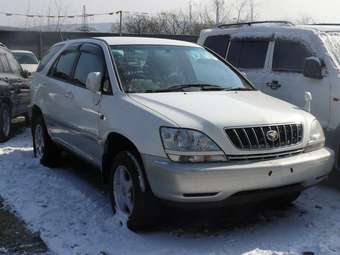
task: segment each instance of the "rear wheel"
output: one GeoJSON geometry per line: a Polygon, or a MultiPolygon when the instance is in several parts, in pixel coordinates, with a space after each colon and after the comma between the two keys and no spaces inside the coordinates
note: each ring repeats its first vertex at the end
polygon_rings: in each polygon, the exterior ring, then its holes
{"type": "Polygon", "coordinates": [[[126,224],[129,229],[135,231],[149,229],[157,223],[159,216],[159,205],[157,200],[149,190],[142,190],[140,183],[140,178],[138,169],[142,169],[141,163],[133,153],[128,151],[124,151],[117,154],[117,155],[112,162],[110,174],[110,198],[114,213],[115,213],[124,224],[126,224]]]}
{"type": "Polygon", "coordinates": [[[41,164],[42,164],[49,167],[53,167],[57,165],[59,163],[60,155],[61,154],[59,149],[53,142],[49,136],[43,119],[40,115],[39,117],[34,120],[33,123],[32,127],[34,154],[36,158],[40,159],[41,164]]]}
{"type": "Polygon", "coordinates": [[[0,142],[4,142],[8,140],[10,136],[12,126],[11,121],[11,109],[9,105],[5,103],[1,103],[3,104],[0,104],[0,142]]]}

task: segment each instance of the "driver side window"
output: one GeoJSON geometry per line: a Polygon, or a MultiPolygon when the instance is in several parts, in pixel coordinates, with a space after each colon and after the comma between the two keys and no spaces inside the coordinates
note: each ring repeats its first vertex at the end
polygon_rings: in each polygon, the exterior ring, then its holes
{"type": "Polygon", "coordinates": [[[86,43],[80,47],[80,55],[74,72],[73,81],[78,85],[85,88],[86,86],[86,81],[89,73],[94,72],[99,72],[103,74],[102,87],[104,93],[109,94],[112,92],[110,83],[106,68],[104,56],[102,51],[100,47],[94,44],[86,43]]]}
{"type": "Polygon", "coordinates": [[[273,59],[272,68],[273,71],[282,72],[295,72],[302,73],[304,68],[304,63],[306,58],[314,55],[303,43],[295,41],[283,39],[278,39],[275,43],[273,59]]]}

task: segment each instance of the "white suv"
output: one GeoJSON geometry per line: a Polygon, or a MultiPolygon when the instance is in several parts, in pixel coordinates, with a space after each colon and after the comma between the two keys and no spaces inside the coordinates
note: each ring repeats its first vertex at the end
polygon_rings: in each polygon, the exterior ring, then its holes
{"type": "Polygon", "coordinates": [[[169,202],[176,205],[203,206],[223,206],[229,203],[262,200],[280,203],[290,203],[296,199],[302,190],[325,179],[332,168],[333,162],[333,151],[324,147],[324,134],[318,121],[310,114],[301,109],[257,91],[239,72],[214,54],[195,44],[172,40],[116,37],[78,40],[71,40],[54,46],[42,62],[32,81],[32,129],[35,155],[40,158],[42,163],[50,166],[57,163],[61,148],[71,151],[97,166],[108,186],[113,209],[127,224],[130,229],[140,229],[156,222],[160,202],[169,202]]]}
{"type": "Polygon", "coordinates": [[[287,22],[274,22],[270,21],[236,24],[222,25],[218,27],[202,31],[198,43],[207,47],[216,52],[246,74],[256,88],[270,95],[284,100],[300,107],[305,107],[305,92],[312,93],[311,111],[321,123],[325,131],[326,137],[326,145],[335,150],[337,156],[336,166],[340,171],[340,39],[340,24],[297,25],[287,22]]]}

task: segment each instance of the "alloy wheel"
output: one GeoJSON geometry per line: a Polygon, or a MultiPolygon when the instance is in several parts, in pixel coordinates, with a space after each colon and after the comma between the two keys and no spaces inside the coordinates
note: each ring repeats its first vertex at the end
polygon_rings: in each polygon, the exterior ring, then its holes
{"type": "Polygon", "coordinates": [[[124,216],[129,217],[132,213],[134,206],[134,192],[133,181],[131,176],[126,167],[122,165],[119,165],[115,170],[114,174],[113,183],[113,191],[115,203],[115,205],[117,213],[122,213],[124,216]]]}

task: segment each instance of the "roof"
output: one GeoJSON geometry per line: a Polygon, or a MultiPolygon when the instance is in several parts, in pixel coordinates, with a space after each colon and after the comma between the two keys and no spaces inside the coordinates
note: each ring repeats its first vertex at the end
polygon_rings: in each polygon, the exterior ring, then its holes
{"type": "Polygon", "coordinates": [[[24,53],[35,54],[31,51],[23,50],[11,50],[12,53],[24,53]]]}
{"type": "Polygon", "coordinates": [[[297,33],[304,32],[310,33],[331,32],[340,32],[340,24],[326,24],[304,25],[299,25],[279,23],[273,23],[267,22],[269,23],[255,23],[250,25],[246,23],[237,25],[238,24],[223,25],[219,27],[210,28],[210,29],[203,30],[201,35],[211,35],[230,34],[242,32],[249,32],[249,33],[253,32],[257,33],[258,32],[268,33],[283,32],[299,32],[297,33]]]}
{"type": "Polygon", "coordinates": [[[200,46],[194,43],[192,43],[184,41],[165,39],[147,37],[99,37],[95,39],[100,39],[105,41],[110,45],[166,45],[179,46],[196,47],[200,47],[200,46]]]}

